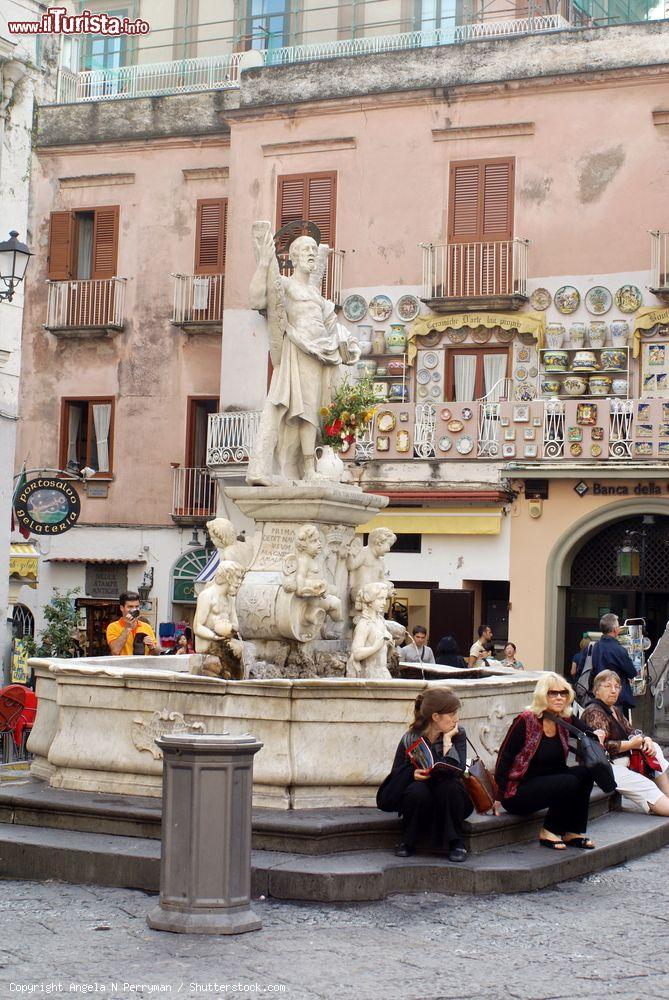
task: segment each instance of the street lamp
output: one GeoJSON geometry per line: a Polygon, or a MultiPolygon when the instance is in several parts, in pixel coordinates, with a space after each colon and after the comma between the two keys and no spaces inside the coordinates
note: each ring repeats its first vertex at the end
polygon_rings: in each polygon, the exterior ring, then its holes
{"type": "Polygon", "coordinates": [[[24,278],[29,259],[33,255],[26,245],[18,241],[18,232],[13,229],[10,233],[10,239],[0,243],[0,300],[12,301],[15,289],[24,278]],[[4,283],[5,289],[1,288],[4,283]]]}
{"type": "Polygon", "coordinates": [[[648,514],[643,516],[641,528],[626,530],[622,544],[616,549],[616,575],[623,579],[639,579],[639,604],[638,613],[639,617],[645,618],[646,602],[646,582],[645,578],[648,531],[655,523],[654,515],[648,514]]]}

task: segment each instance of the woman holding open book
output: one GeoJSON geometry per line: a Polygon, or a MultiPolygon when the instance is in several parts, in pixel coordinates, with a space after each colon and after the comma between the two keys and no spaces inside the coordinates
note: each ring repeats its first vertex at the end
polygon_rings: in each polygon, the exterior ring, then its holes
{"type": "Polygon", "coordinates": [[[432,686],[416,697],[413,723],[398,745],[392,769],[377,793],[377,805],[381,810],[400,813],[404,826],[402,842],[395,852],[398,857],[408,857],[414,853],[418,839],[425,835],[433,847],[447,851],[449,860],[463,862],[467,855],[462,839],[462,823],[474,810],[461,778],[466,766],[466,734],[459,724],[460,701],[449,688],[432,686]]]}

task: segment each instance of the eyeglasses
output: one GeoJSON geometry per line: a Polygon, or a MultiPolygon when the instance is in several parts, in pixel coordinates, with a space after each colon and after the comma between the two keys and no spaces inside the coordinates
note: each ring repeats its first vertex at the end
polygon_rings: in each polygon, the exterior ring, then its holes
{"type": "Polygon", "coordinates": [[[558,690],[547,690],[547,697],[561,697],[568,698],[568,692],[564,689],[558,690]]]}

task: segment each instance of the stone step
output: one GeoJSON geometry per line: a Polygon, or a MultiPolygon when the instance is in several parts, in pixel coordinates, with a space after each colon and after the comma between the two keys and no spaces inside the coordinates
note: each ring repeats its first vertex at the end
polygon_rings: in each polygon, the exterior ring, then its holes
{"type": "MultiPolygon", "coordinates": [[[[21,784],[0,788],[0,824],[14,824],[91,833],[155,839],[161,839],[161,799],[55,789],[33,779],[21,784]]],[[[309,855],[320,855],[353,850],[383,850],[393,847],[401,838],[401,824],[397,816],[371,808],[348,808],[280,811],[266,808],[253,810],[253,847],[258,850],[309,855]]],[[[465,823],[464,840],[469,851],[478,853],[508,844],[532,840],[540,829],[542,813],[527,817],[516,817],[503,813],[500,817],[472,815],[465,823]]],[[[593,819],[609,811],[611,799],[595,788],[591,800],[589,816],[593,819]]]]}
{"type": "MultiPolygon", "coordinates": [[[[544,850],[537,843],[508,845],[470,857],[464,864],[452,864],[441,856],[425,854],[406,859],[395,858],[391,851],[367,850],[312,856],[284,852],[254,851],[252,855],[252,893],[282,899],[326,902],[376,900],[395,892],[432,892],[465,894],[506,893],[531,891],[597,871],[659,849],[669,843],[669,820],[637,813],[610,812],[592,821],[589,832],[598,845],[592,852],[570,849],[560,852],[544,850]]],[[[159,891],[160,843],[156,839],[118,836],[7,824],[0,826],[0,871],[5,878],[52,879],[78,884],[93,884],[159,891]]]]}

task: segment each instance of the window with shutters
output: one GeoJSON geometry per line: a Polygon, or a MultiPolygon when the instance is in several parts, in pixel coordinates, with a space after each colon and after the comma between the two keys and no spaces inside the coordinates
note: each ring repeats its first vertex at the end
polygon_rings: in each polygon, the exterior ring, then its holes
{"type": "Polygon", "coordinates": [[[83,210],[53,212],[50,218],[48,261],[48,278],[56,282],[69,282],[59,299],[59,325],[71,327],[94,327],[106,325],[114,315],[116,288],[112,279],[116,277],[117,269],[119,222],[119,206],[105,206],[83,210]]]}
{"type": "Polygon", "coordinates": [[[92,398],[64,398],[61,402],[60,448],[59,465],[62,470],[78,474],[85,468],[91,468],[99,476],[108,476],[112,473],[113,463],[114,400],[110,397],[94,397],[92,398]]]}
{"type": "Polygon", "coordinates": [[[506,159],[455,162],[450,164],[448,243],[445,296],[460,296],[507,295],[513,293],[513,249],[514,159],[506,159]]]}
{"type": "MultiPolygon", "coordinates": [[[[301,220],[312,223],[319,229],[321,242],[335,248],[336,172],[323,173],[303,174],[282,176],[278,178],[277,199],[277,231],[290,223],[295,223],[301,220]]],[[[277,252],[282,273],[289,274],[292,270],[288,255],[289,244],[302,232],[307,232],[307,227],[297,227],[281,239],[277,245],[277,252]]],[[[331,287],[333,261],[331,257],[329,262],[324,291],[331,287]]]]}
{"type": "Polygon", "coordinates": [[[195,274],[224,274],[225,270],[226,241],[227,233],[227,199],[201,199],[197,201],[196,221],[195,274]]]}

